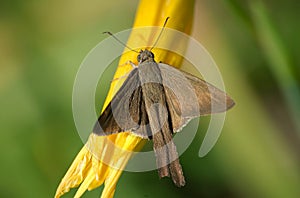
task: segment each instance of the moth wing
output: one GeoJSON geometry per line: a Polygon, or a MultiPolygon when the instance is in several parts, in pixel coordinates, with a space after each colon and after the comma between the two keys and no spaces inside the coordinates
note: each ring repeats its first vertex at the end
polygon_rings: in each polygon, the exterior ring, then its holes
{"type": "Polygon", "coordinates": [[[143,138],[148,138],[150,132],[148,117],[146,113],[145,106],[142,97],[142,91],[138,74],[138,70],[136,67],[129,75],[121,87],[117,92],[111,101],[102,113],[98,119],[94,127],[93,132],[98,135],[108,135],[121,132],[130,131],[139,136],[143,138]]]}
{"type": "Polygon", "coordinates": [[[159,63],[159,69],[160,67],[167,102],[170,116],[172,121],[173,127],[174,132],[180,131],[191,119],[197,117],[201,115],[206,115],[223,112],[229,109],[234,105],[234,101],[224,92],[214,86],[203,80],[186,72],[181,71],[173,67],[163,63],[159,63]]]}

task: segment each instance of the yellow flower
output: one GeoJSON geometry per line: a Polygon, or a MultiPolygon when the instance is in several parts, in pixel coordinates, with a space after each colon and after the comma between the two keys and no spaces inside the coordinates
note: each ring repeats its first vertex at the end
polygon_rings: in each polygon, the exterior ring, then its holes
{"type": "MultiPolygon", "coordinates": [[[[131,156],[133,151],[139,151],[147,141],[145,140],[126,132],[103,137],[91,134],[86,144],[79,153],[73,162],[57,189],[55,197],[58,198],[71,189],[80,185],[75,197],[79,197],[87,190],[91,190],[104,184],[105,186],[103,191],[101,197],[106,198],[113,197],[118,179],[131,156]],[[113,167],[108,166],[105,162],[109,162],[113,167]]],[[[135,18],[134,28],[146,26],[162,26],[166,18],[170,17],[166,27],[171,28],[189,34],[191,30],[193,20],[194,0],[141,0],[135,18]]],[[[111,83],[111,87],[106,99],[103,109],[109,104],[113,96],[120,86],[120,77],[128,73],[133,68],[129,65],[123,66],[129,60],[136,63],[136,58],[137,54],[134,52],[126,52],[120,59],[120,64],[114,76],[115,80],[111,83]]],[[[164,62],[176,67],[180,66],[182,59],[181,57],[169,51],[155,48],[151,51],[155,54],[156,60],[164,62]]],[[[132,46],[131,43],[137,42],[137,38],[132,34],[127,42],[128,46],[132,46]]],[[[160,42],[164,42],[171,47],[172,42],[172,38],[165,39],[161,38],[160,42]]],[[[149,45],[153,44],[153,35],[147,35],[146,40],[149,45]]],[[[145,40],[141,40],[141,45],[145,45],[145,40]]],[[[181,43],[181,47],[186,47],[186,43],[181,43]]],[[[177,40],[175,42],[181,42],[177,40]]]]}

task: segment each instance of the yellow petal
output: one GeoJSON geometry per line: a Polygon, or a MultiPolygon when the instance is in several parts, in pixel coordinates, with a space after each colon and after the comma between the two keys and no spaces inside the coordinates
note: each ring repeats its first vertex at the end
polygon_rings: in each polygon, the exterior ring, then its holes
{"type": "Polygon", "coordinates": [[[67,172],[61,182],[57,189],[55,197],[56,198],[60,197],[62,195],[67,192],[72,188],[76,187],[85,179],[87,174],[88,174],[88,171],[92,165],[91,160],[92,160],[92,156],[90,152],[88,151],[86,147],[83,147],[75,159],[67,172]]]}
{"type": "MultiPolygon", "coordinates": [[[[90,190],[102,185],[105,180],[105,185],[101,198],[108,198],[113,197],[117,182],[121,174],[132,154],[132,151],[138,151],[142,148],[146,141],[129,133],[125,132],[104,137],[100,137],[91,133],[87,143],[80,152],[62,180],[57,190],[55,197],[59,197],[66,192],[82,183],[75,196],[80,197],[87,189],[90,190]]],[[[164,23],[167,17],[170,17],[166,27],[174,29],[185,33],[190,34],[193,20],[194,0],[141,0],[136,15],[135,21],[133,27],[153,26],[157,26],[161,27],[164,23]]],[[[114,76],[115,79],[119,79],[112,82],[103,109],[108,105],[114,95],[121,85],[120,81],[125,81],[118,78],[125,75],[131,71],[132,66],[123,64],[129,61],[136,62],[137,53],[130,51],[121,56],[118,67],[114,76]]],[[[167,50],[157,49],[154,48],[152,51],[155,55],[156,59],[174,66],[179,67],[182,61],[182,57],[167,50]]],[[[143,38],[137,37],[132,33],[128,40],[127,45],[132,47],[134,43],[139,43],[141,46],[146,45],[151,46],[155,41],[157,33],[143,35],[143,38]]],[[[171,35],[166,38],[161,38],[159,41],[172,48],[174,40],[171,35]]],[[[186,41],[177,40],[175,41],[181,44],[177,46],[185,48],[187,44],[186,41]]]]}

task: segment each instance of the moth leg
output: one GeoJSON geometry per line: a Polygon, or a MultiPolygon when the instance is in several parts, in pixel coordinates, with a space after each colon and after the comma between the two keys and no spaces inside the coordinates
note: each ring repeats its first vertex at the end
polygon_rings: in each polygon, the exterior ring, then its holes
{"type": "Polygon", "coordinates": [[[139,67],[137,65],[132,62],[132,61],[129,60],[124,63],[117,66],[119,67],[122,67],[127,65],[131,65],[133,69],[139,67]]]}
{"type": "Polygon", "coordinates": [[[128,77],[128,76],[130,72],[117,78],[112,79],[111,82],[122,79],[123,78],[128,77]]]}
{"type": "Polygon", "coordinates": [[[138,67],[139,66],[130,61],[128,61],[129,63],[133,68],[134,69],[138,67]]]}
{"type": "MultiPolygon", "coordinates": [[[[134,63],[130,61],[126,61],[125,63],[118,65],[118,67],[126,66],[127,65],[131,65],[133,69],[137,68],[138,66],[134,64],[134,63]]],[[[120,76],[122,77],[115,78],[112,80],[110,81],[112,82],[123,78],[128,77],[128,76],[130,73],[129,71],[127,74],[120,76]]]]}

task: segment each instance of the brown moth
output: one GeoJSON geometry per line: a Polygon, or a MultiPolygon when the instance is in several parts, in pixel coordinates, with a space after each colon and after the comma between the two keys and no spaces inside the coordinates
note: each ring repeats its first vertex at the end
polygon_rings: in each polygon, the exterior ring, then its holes
{"type": "Polygon", "coordinates": [[[178,157],[176,147],[172,139],[173,134],[179,131],[193,118],[214,113],[224,112],[234,106],[234,101],[224,92],[203,80],[195,76],[177,69],[169,65],[162,63],[157,63],[154,59],[154,54],[149,50],[145,49],[140,51],[137,57],[138,63],[130,73],[127,78],[106,108],[100,116],[93,129],[93,133],[103,136],[128,131],[140,137],[153,140],[153,148],[156,156],[156,160],[158,171],[160,178],[170,176],[176,186],[180,187],[185,185],[185,180],[181,166],[178,157]],[[194,93],[193,97],[190,93],[194,93]]]}

